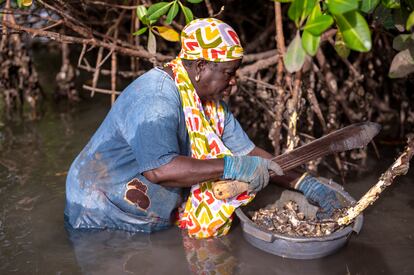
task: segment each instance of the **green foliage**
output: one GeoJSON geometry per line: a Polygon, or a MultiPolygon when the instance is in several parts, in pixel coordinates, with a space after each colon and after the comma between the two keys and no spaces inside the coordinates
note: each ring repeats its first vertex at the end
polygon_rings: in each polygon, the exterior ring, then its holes
{"type": "Polygon", "coordinates": [[[154,4],[148,8],[148,19],[153,20],[158,20],[162,15],[166,14],[175,1],[174,2],[167,3],[169,2],[161,2],[154,4]]]}
{"type": "Polygon", "coordinates": [[[288,13],[289,18],[295,22],[297,26],[301,25],[301,22],[310,14],[314,7],[317,2],[317,0],[300,0],[302,1],[295,0],[297,1],[293,1],[289,8],[288,13]]]}
{"type": "Polygon", "coordinates": [[[174,2],[167,15],[166,23],[169,24],[171,24],[174,19],[177,15],[179,10],[179,6],[177,2],[174,2]]]}
{"type": "Polygon", "coordinates": [[[138,36],[144,33],[148,30],[148,27],[144,27],[142,28],[137,31],[132,34],[134,35],[138,35],[138,36]]]}
{"type": "Polygon", "coordinates": [[[191,3],[196,4],[203,2],[203,0],[186,0],[191,3]]]}
{"type": "Polygon", "coordinates": [[[308,55],[314,56],[316,53],[319,47],[320,39],[320,35],[319,28],[314,28],[314,23],[317,22],[318,18],[322,17],[323,16],[319,5],[315,5],[307,20],[304,30],[302,34],[302,46],[308,55]]]}
{"type": "Polygon", "coordinates": [[[156,52],[156,41],[155,36],[151,30],[148,34],[148,42],[147,46],[148,50],[151,54],[155,54],[156,52]]]}
{"type": "Polygon", "coordinates": [[[348,57],[350,53],[350,49],[347,47],[343,38],[343,36],[340,30],[338,30],[336,34],[335,39],[334,48],[338,55],[342,57],[342,58],[346,58],[348,57]]]}
{"type": "Polygon", "coordinates": [[[400,0],[382,0],[382,4],[387,8],[393,9],[400,8],[400,0]]]}
{"type": "Polygon", "coordinates": [[[360,10],[365,13],[372,13],[376,7],[377,7],[380,2],[380,0],[362,0],[361,3],[360,10]]]}
{"type": "Polygon", "coordinates": [[[143,5],[141,5],[136,8],[136,13],[139,19],[141,20],[146,16],[147,12],[147,10],[145,6],[143,5]]]}
{"type": "Polygon", "coordinates": [[[356,10],[358,7],[358,0],[328,0],[330,1],[326,1],[330,13],[337,15],[343,14],[348,12],[356,10]]]}
{"type": "Polygon", "coordinates": [[[414,25],[414,10],[408,17],[408,18],[406,22],[406,30],[410,30],[414,25]]]}
{"type": "Polygon", "coordinates": [[[187,24],[193,20],[193,14],[191,10],[187,7],[186,7],[179,2],[180,6],[185,17],[186,23],[187,24]]]}
{"type": "Polygon", "coordinates": [[[329,28],[333,23],[334,22],[332,16],[325,14],[321,14],[323,15],[318,16],[312,20],[308,20],[304,28],[304,30],[305,30],[311,33],[316,36],[319,36],[329,28]]]}
{"type": "Polygon", "coordinates": [[[299,32],[298,31],[295,37],[287,48],[286,53],[283,58],[286,69],[290,72],[294,72],[299,70],[303,65],[305,60],[306,54],[304,49],[302,46],[301,37],[299,32]]]}
{"type": "Polygon", "coordinates": [[[319,47],[320,40],[320,36],[316,36],[305,30],[302,34],[302,45],[307,54],[312,55],[310,56],[315,56],[319,47]]]}
{"type": "MultiPolygon", "coordinates": [[[[300,70],[302,66],[297,66],[305,59],[301,55],[297,58],[290,56],[293,52],[313,56],[315,55],[319,47],[321,35],[332,28],[337,30],[334,47],[338,55],[346,59],[352,50],[360,52],[366,52],[371,50],[372,46],[371,32],[367,19],[375,20],[376,25],[381,25],[386,29],[392,29],[402,32],[407,31],[411,31],[414,26],[414,0],[320,0],[316,1],[310,0],[272,0],[290,5],[288,11],[288,16],[302,32],[297,34],[290,44],[284,58],[286,67],[288,71],[293,72],[300,70]]],[[[406,43],[412,39],[411,35],[406,36],[398,36],[394,42],[397,46],[395,48],[401,52],[404,51],[401,55],[397,54],[396,58],[401,61],[393,63],[392,72],[390,69],[390,76],[395,77],[400,77],[405,74],[397,68],[399,63],[404,67],[406,71],[411,71],[411,63],[414,46],[410,47],[401,48],[403,37],[406,43]],[[403,63],[403,56],[405,59],[403,63]]]]}
{"type": "MultiPolygon", "coordinates": [[[[374,20],[376,25],[380,24],[386,29],[396,30],[402,32],[410,31],[414,26],[414,0],[272,0],[289,5],[287,15],[296,25],[298,32],[295,37],[290,43],[283,58],[287,71],[292,72],[300,70],[304,63],[306,55],[313,56],[317,53],[320,43],[322,34],[332,28],[336,30],[334,47],[337,54],[344,58],[348,57],[351,51],[366,52],[371,50],[372,46],[371,33],[367,19],[374,20]]],[[[169,41],[179,41],[179,34],[170,26],[181,10],[186,24],[193,20],[194,16],[190,8],[184,5],[182,0],[174,0],[169,2],[163,1],[152,4],[147,8],[143,5],[137,7],[137,15],[143,26],[132,35],[142,35],[148,32],[148,50],[152,53],[156,53],[156,41],[155,34],[169,41]],[[167,26],[153,25],[160,20],[167,26]]],[[[411,64],[414,46],[407,46],[412,44],[413,37],[408,34],[403,34],[394,40],[394,48],[402,53],[396,55],[396,60],[391,67],[389,75],[393,77],[400,77],[406,74],[397,67],[401,65],[407,72],[411,72],[411,64]]],[[[186,2],[193,4],[200,4],[203,0],[187,0],[186,2]]]]}
{"type": "Polygon", "coordinates": [[[351,49],[356,51],[365,52],[370,51],[372,44],[370,31],[367,23],[361,14],[356,11],[352,11],[344,14],[339,14],[335,15],[335,19],[337,23],[338,29],[342,32],[345,44],[351,49]]]}
{"type": "MultiPolygon", "coordinates": [[[[174,0],[169,2],[164,2],[164,1],[153,4],[147,8],[143,5],[138,6],[136,10],[137,17],[145,26],[131,34],[138,36],[148,32],[148,37],[147,48],[150,53],[155,54],[156,52],[156,40],[155,35],[157,35],[168,41],[176,42],[179,41],[179,34],[170,26],[178,14],[180,9],[183,13],[187,25],[193,19],[193,15],[192,11],[178,0],[174,0]],[[165,20],[164,23],[168,26],[153,25],[161,19],[165,20]]],[[[187,0],[188,3],[196,4],[200,3],[204,0],[187,0]]]]}

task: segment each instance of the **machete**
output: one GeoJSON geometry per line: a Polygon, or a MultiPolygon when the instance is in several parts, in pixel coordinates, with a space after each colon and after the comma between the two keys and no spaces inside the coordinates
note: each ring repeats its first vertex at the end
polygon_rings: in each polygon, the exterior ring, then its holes
{"type": "MultiPolygon", "coordinates": [[[[278,156],[271,160],[274,161],[285,171],[295,168],[312,160],[323,157],[330,154],[337,153],[366,146],[379,132],[381,128],[379,124],[371,122],[364,122],[350,125],[315,140],[307,144],[278,156]]],[[[233,197],[243,192],[248,190],[248,183],[239,181],[227,180],[223,181],[217,181],[213,183],[213,190],[214,196],[218,199],[225,199],[233,197]]],[[[268,174],[272,175],[272,171],[268,174]]]]}

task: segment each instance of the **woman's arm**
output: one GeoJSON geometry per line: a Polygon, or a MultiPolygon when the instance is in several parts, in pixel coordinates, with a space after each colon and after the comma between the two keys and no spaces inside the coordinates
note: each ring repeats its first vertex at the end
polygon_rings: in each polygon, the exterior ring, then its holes
{"type": "Polygon", "coordinates": [[[218,159],[200,160],[185,156],[177,156],[172,161],[165,165],[159,167],[155,169],[144,172],[143,175],[152,182],[160,184],[164,186],[183,187],[189,187],[200,182],[217,179],[223,175],[224,163],[224,159],[218,159]]]}
{"type": "MultiPolygon", "coordinates": [[[[146,171],[142,174],[150,181],[164,186],[179,187],[190,187],[195,184],[208,180],[214,180],[222,177],[224,168],[224,159],[218,159],[200,160],[185,156],[177,156],[169,163],[152,170],[146,171]]],[[[291,170],[286,172],[284,176],[279,176],[275,175],[271,177],[271,181],[286,188],[293,188],[294,186],[295,180],[299,178],[303,172],[296,170],[291,170]]],[[[256,146],[248,155],[251,156],[258,156],[267,159],[274,158],[271,154],[256,146]]]]}

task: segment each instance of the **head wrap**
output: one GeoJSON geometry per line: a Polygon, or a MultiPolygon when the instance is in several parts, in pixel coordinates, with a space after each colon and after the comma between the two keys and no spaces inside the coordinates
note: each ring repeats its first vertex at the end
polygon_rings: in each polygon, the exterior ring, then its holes
{"type": "Polygon", "coordinates": [[[184,28],[181,33],[181,44],[182,48],[178,56],[180,58],[189,60],[204,59],[209,61],[220,62],[230,61],[243,58],[243,49],[240,43],[240,39],[234,29],[227,24],[215,18],[206,18],[204,19],[197,19],[192,21],[187,25],[184,28]]]}

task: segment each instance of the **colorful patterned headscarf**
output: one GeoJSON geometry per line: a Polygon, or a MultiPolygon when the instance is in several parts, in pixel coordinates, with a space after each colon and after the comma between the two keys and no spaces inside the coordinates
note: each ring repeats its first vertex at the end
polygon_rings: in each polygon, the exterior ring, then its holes
{"type": "Polygon", "coordinates": [[[227,24],[217,19],[211,18],[207,18],[205,19],[197,19],[192,21],[182,30],[181,37],[181,44],[182,48],[178,56],[180,58],[189,60],[204,59],[209,61],[220,62],[230,61],[243,58],[243,50],[237,33],[227,24]]]}
{"type": "MultiPolygon", "coordinates": [[[[243,51],[236,33],[230,26],[217,19],[208,18],[195,20],[189,23],[184,29],[182,35],[182,49],[178,57],[166,65],[172,68],[176,85],[180,94],[186,125],[190,140],[192,157],[200,159],[222,158],[226,155],[232,155],[231,151],[225,146],[221,139],[224,129],[225,114],[223,106],[217,101],[201,102],[183,64],[181,59],[204,59],[216,62],[224,62],[242,58],[243,51]]],[[[236,197],[225,200],[219,200],[214,197],[212,187],[212,181],[207,181],[192,186],[190,195],[180,215],[179,226],[183,229],[187,229],[189,237],[202,238],[225,235],[229,231],[235,209],[250,202],[254,197],[246,192],[236,197]]]]}

